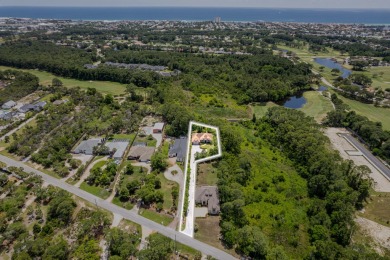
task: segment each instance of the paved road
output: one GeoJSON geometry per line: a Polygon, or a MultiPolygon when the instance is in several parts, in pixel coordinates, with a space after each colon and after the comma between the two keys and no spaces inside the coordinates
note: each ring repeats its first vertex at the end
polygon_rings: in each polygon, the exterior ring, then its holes
{"type": "Polygon", "coordinates": [[[355,138],[349,134],[339,134],[344,138],[362,153],[364,157],[372,163],[374,167],[376,167],[389,181],[390,179],[390,169],[385,165],[378,159],[367,149],[355,138]]]}
{"type": "Polygon", "coordinates": [[[101,199],[72,185],[50,176],[28,166],[19,161],[0,155],[0,160],[8,165],[8,166],[23,167],[26,172],[31,172],[42,177],[43,181],[67,191],[83,199],[115,214],[123,216],[123,218],[128,219],[136,223],[149,228],[155,230],[163,235],[176,240],[195,249],[200,251],[206,255],[210,255],[218,259],[224,260],[235,259],[234,257],[221,250],[220,250],[209,245],[194,239],[186,235],[147,219],[133,212],[117,206],[111,203],[101,199]]]}

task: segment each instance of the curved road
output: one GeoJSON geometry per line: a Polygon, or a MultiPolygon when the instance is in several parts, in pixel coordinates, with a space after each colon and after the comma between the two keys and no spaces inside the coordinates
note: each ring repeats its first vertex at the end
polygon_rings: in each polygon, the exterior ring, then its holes
{"type": "Polygon", "coordinates": [[[11,159],[0,154],[0,160],[8,165],[8,166],[23,167],[26,172],[30,172],[41,176],[44,181],[52,185],[68,191],[69,192],[83,199],[115,214],[123,216],[123,218],[128,219],[136,223],[154,230],[172,239],[175,239],[181,243],[200,251],[205,255],[209,255],[215,258],[223,260],[235,259],[234,257],[221,250],[194,239],[182,233],[161,225],[132,212],[101,199],[93,195],[67,183],[46,174],[30,167],[21,162],[11,159]]]}

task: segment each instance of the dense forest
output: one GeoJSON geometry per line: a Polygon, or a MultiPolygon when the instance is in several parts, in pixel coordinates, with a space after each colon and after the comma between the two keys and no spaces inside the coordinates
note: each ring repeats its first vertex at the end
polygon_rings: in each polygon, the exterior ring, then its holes
{"type": "Polygon", "coordinates": [[[0,81],[8,83],[2,90],[0,87],[0,107],[4,103],[11,100],[17,101],[19,99],[27,95],[32,93],[38,89],[39,85],[39,79],[35,76],[29,73],[22,72],[15,70],[6,70],[4,71],[0,71],[0,81]]]}
{"type": "MultiPolygon", "coordinates": [[[[353,259],[364,255],[363,259],[373,259],[378,256],[369,251],[356,252],[355,245],[351,246],[351,235],[354,231],[354,211],[361,208],[368,197],[371,184],[370,179],[366,178],[368,173],[365,168],[355,166],[349,161],[343,161],[338,154],[326,148],[330,141],[323,135],[317,123],[311,118],[298,111],[278,107],[270,109],[265,117],[256,123],[248,122],[242,123],[248,131],[254,131],[254,136],[247,136],[237,142],[234,147],[225,140],[225,156],[219,164],[219,188],[222,207],[222,232],[225,243],[239,251],[256,259],[261,259],[270,254],[284,255],[283,251],[288,249],[288,255],[299,254],[299,258],[318,259],[335,259],[340,258],[353,259]],[[258,148],[261,156],[256,158],[254,153],[258,148]],[[283,245],[285,249],[279,248],[274,244],[283,245]],[[308,244],[312,245],[311,250],[308,244]]],[[[222,136],[226,135],[229,130],[222,128],[222,136]]]]}
{"type": "MultiPolygon", "coordinates": [[[[171,70],[177,69],[183,72],[180,77],[186,89],[196,92],[200,91],[205,92],[227,90],[241,103],[246,103],[254,101],[275,101],[280,100],[301,90],[308,89],[313,80],[310,65],[301,63],[296,65],[287,59],[275,56],[269,51],[264,50],[252,55],[211,55],[207,54],[201,55],[152,51],[138,51],[125,50],[121,51],[105,51],[105,60],[126,63],[133,63],[168,66],[171,70]]],[[[114,81],[122,83],[132,83],[139,87],[149,87],[159,82],[171,79],[163,79],[157,73],[139,70],[130,70],[101,66],[95,69],[86,69],[83,65],[92,63],[97,60],[95,53],[84,50],[61,46],[46,42],[31,41],[0,45],[0,64],[13,67],[45,70],[60,76],[75,78],[85,80],[101,80],[114,81]]]]}

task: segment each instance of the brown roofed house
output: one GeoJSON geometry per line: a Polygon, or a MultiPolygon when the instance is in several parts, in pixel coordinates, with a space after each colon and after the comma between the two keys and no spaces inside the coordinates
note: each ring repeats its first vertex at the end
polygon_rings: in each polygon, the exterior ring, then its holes
{"type": "Polygon", "coordinates": [[[218,190],[217,186],[201,186],[203,187],[198,187],[196,188],[195,197],[195,203],[203,207],[207,207],[208,209],[208,214],[211,215],[219,215],[220,211],[219,199],[218,194],[218,190]]]}
{"type": "Polygon", "coordinates": [[[194,133],[193,135],[192,133],[192,137],[191,141],[193,145],[198,145],[207,143],[211,143],[213,139],[213,135],[210,133],[194,133]]]}

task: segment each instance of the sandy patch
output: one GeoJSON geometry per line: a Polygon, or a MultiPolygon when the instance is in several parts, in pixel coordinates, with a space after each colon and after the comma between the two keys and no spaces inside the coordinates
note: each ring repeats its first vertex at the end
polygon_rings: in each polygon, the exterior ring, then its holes
{"type": "Polygon", "coordinates": [[[367,159],[358,152],[356,150],[348,141],[338,135],[338,133],[350,133],[346,129],[342,128],[326,128],[324,132],[326,136],[330,139],[332,147],[339,152],[341,157],[347,160],[352,160],[355,164],[359,166],[361,165],[365,165],[369,168],[371,172],[370,176],[374,182],[374,190],[380,192],[390,192],[390,183],[372,164],[367,161],[367,159]]]}
{"type": "Polygon", "coordinates": [[[373,238],[373,240],[379,244],[383,247],[390,249],[390,228],[379,224],[375,222],[361,217],[357,217],[355,221],[360,227],[363,233],[373,238]]]}

